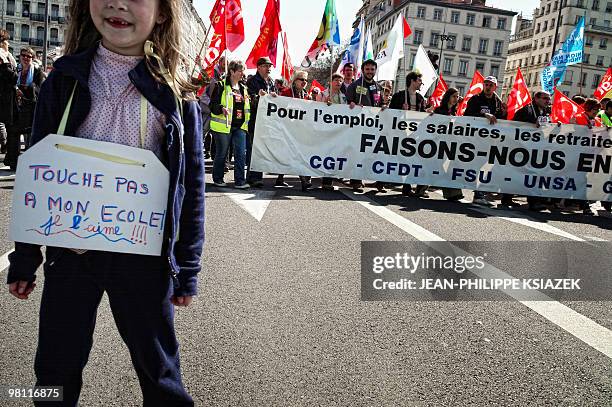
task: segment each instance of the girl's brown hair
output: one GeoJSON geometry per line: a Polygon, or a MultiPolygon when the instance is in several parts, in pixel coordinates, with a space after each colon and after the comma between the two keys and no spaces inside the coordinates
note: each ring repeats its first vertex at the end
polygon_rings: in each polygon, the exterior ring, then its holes
{"type": "MultiPolygon", "coordinates": [[[[159,0],[160,12],[165,18],[164,22],[155,25],[149,39],[155,46],[155,51],[160,57],[174,80],[184,99],[193,99],[193,92],[198,89],[186,79],[179,68],[182,54],[180,50],[181,34],[181,0],[159,0]]],[[[101,40],[101,36],[94,24],[90,15],[89,0],[70,0],[69,11],[71,19],[66,34],[64,49],[64,55],[74,54],[93,46],[96,42],[101,40]]],[[[159,83],[165,83],[160,68],[154,60],[146,57],[146,65],[153,76],[159,83]]]]}

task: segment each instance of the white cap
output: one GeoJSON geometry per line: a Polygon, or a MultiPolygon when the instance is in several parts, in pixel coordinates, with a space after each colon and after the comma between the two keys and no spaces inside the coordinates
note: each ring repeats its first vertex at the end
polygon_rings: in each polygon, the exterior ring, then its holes
{"type": "Polygon", "coordinates": [[[487,81],[494,83],[497,87],[498,82],[497,84],[497,78],[493,76],[488,76],[484,79],[485,83],[487,81]]]}

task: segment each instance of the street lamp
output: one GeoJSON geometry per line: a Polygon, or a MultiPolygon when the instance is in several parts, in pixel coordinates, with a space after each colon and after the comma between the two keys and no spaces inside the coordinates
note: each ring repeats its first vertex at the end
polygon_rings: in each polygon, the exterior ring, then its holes
{"type": "Polygon", "coordinates": [[[451,35],[447,35],[443,33],[444,34],[439,35],[440,43],[441,43],[440,48],[440,53],[438,69],[438,74],[440,74],[442,67],[443,62],[442,58],[444,42],[447,41],[453,41],[455,37],[451,35]]]}

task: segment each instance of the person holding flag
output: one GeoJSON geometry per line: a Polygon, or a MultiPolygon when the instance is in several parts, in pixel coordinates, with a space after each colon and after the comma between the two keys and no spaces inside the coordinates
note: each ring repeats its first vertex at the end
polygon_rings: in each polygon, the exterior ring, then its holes
{"type": "MultiPolygon", "coordinates": [[[[355,71],[355,67],[356,65],[351,62],[347,62],[343,67],[342,72],[343,78],[343,82],[341,88],[342,94],[346,94],[347,87],[351,85],[354,81],[355,71]]],[[[332,82],[333,80],[333,75],[332,77],[332,82]]]]}
{"type": "MultiPolygon", "coordinates": [[[[357,106],[363,107],[364,106],[383,107],[384,109],[381,87],[374,79],[377,69],[377,63],[372,59],[368,59],[363,62],[361,69],[362,74],[361,78],[350,85],[346,91],[346,98],[350,108],[353,109],[357,106]]],[[[351,179],[350,182],[353,191],[362,193],[364,186],[362,180],[351,179]]],[[[376,185],[379,192],[386,192],[383,182],[377,182],[376,185]]]]}
{"type": "Polygon", "coordinates": [[[602,107],[606,108],[600,111],[597,116],[601,121],[602,125],[606,126],[607,128],[612,127],[612,100],[608,99],[606,103],[604,105],[602,102],[602,107]]]}

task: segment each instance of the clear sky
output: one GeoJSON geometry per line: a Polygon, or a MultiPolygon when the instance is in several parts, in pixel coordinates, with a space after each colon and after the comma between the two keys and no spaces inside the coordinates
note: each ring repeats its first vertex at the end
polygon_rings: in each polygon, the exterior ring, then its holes
{"type": "MultiPolygon", "coordinates": [[[[287,35],[289,50],[293,65],[299,65],[305,54],[318,32],[326,0],[281,0],[281,23],[287,35]]],[[[250,52],[259,34],[259,28],[267,0],[241,0],[244,18],[246,38],[242,45],[232,54],[230,58],[245,60],[250,52]]],[[[356,13],[362,4],[362,0],[337,0],[336,4],[342,40],[348,40],[352,33],[352,26],[356,13]]],[[[485,4],[495,7],[510,9],[518,12],[522,11],[525,17],[531,16],[533,9],[539,5],[539,0],[513,0],[509,2],[505,0],[490,0],[485,4]]],[[[216,0],[194,0],[194,6],[207,26],[210,22],[209,15],[216,0]]],[[[282,62],[282,47],[279,47],[277,66],[282,62]]]]}

